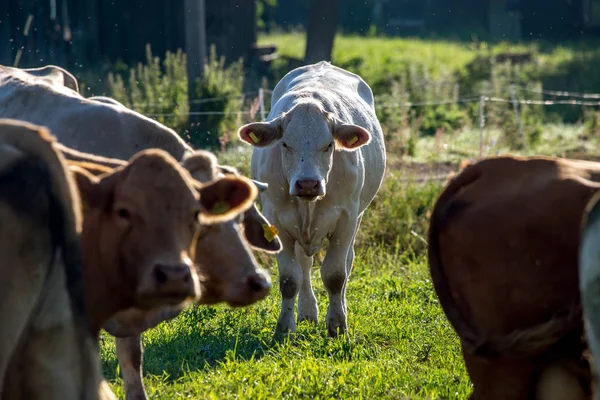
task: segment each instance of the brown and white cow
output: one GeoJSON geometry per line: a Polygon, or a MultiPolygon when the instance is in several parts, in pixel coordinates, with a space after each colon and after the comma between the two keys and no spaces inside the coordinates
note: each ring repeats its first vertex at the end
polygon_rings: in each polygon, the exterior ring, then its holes
{"type": "Polygon", "coordinates": [[[85,311],[81,247],[81,217],[78,194],[63,157],[56,147],[56,143],[46,130],[18,121],[0,120],[0,253],[2,257],[0,268],[0,291],[3,297],[0,306],[0,399],[45,399],[116,400],[102,376],[97,342],[93,338],[85,311]]]}
{"type": "Polygon", "coordinates": [[[600,163],[544,157],[525,158],[505,156],[486,159],[468,166],[450,180],[437,200],[432,213],[429,232],[429,266],[434,287],[446,316],[459,337],[466,366],[473,385],[472,399],[590,399],[590,366],[584,354],[586,344],[582,319],[578,272],[578,256],[580,225],[586,204],[600,186],[600,163]]]}

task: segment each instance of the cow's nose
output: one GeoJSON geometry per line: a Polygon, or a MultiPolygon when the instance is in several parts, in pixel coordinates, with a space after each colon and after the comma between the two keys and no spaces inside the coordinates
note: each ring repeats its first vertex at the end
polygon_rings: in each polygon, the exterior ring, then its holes
{"type": "Polygon", "coordinates": [[[318,188],[319,184],[319,180],[297,180],[296,183],[297,189],[299,193],[310,193],[315,192],[318,188]]]}
{"type": "Polygon", "coordinates": [[[260,273],[255,273],[245,278],[247,287],[252,295],[256,297],[261,298],[265,296],[269,291],[271,287],[271,281],[268,275],[260,273]]]}
{"type": "Polygon", "coordinates": [[[182,283],[187,284],[192,281],[191,270],[188,265],[182,264],[169,265],[161,264],[157,264],[154,268],[153,275],[157,283],[163,285],[161,284],[173,283],[171,284],[182,283]]]}
{"type": "Polygon", "coordinates": [[[246,278],[247,285],[251,291],[256,293],[260,293],[271,288],[271,284],[270,280],[267,276],[260,274],[254,274],[246,278]]]}

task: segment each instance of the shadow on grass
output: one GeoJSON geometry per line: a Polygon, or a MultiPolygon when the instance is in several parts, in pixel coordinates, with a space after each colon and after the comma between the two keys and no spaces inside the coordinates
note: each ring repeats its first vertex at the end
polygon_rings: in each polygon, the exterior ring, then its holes
{"type": "MultiPolygon", "coordinates": [[[[144,375],[168,376],[168,380],[175,380],[183,376],[189,371],[201,371],[217,367],[219,363],[228,360],[243,361],[260,359],[273,347],[278,343],[274,341],[271,330],[268,334],[261,333],[259,329],[244,328],[237,330],[233,328],[216,329],[212,332],[200,331],[179,332],[171,335],[171,339],[156,341],[145,341],[143,367],[144,375]]],[[[103,371],[106,378],[110,380],[120,377],[117,358],[111,358],[103,362],[103,371]]],[[[170,321],[174,326],[181,323],[170,321]]],[[[115,339],[109,336],[109,340],[115,339]]]]}

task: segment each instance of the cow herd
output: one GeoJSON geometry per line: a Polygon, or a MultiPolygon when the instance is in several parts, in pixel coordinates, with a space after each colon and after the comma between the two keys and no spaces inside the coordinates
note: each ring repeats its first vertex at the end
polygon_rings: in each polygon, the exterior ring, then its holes
{"type": "MultiPolygon", "coordinates": [[[[320,273],[329,298],[325,322],[330,337],[347,332],[346,287],[354,260],[354,242],[364,213],[382,185],[386,164],[386,150],[370,87],[357,75],[324,62],[293,69],[275,87],[267,120],[239,127],[239,139],[253,147],[250,180],[232,167],[220,164],[211,152],[191,149],[174,131],[106,97],[82,97],[76,78],[58,66],[24,69],[0,66],[0,249],[3,259],[0,269],[0,399],[115,399],[101,372],[98,341],[101,329],[114,336],[127,400],[147,398],[142,379],[142,333],[178,315],[188,305],[225,303],[233,307],[249,306],[265,298],[271,290],[271,276],[256,261],[253,251],[275,255],[278,264],[281,306],[275,334],[284,335],[295,331],[297,321],[318,322],[318,308],[311,281],[312,257],[328,242],[320,273]]],[[[503,157],[488,158],[467,166],[448,180],[432,211],[428,239],[430,277],[444,313],[459,338],[466,367],[473,386],[472,399],[597,399],[595,365],[600,365],[600,237],[600,163],[544,157],[503,157]]]]}

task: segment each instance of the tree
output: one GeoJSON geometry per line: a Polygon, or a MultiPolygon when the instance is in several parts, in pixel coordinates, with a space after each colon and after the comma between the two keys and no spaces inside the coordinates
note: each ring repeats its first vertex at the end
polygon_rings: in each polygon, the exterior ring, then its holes
{"type": "Polygon", "coordinates": [[[307,40],[304,61],[309,64],[325,60],[330,61],[335,34],[338,23],[340,0],[311,0],[311,5],[309,15],[309,20],[307,30],[307,40]]]}

